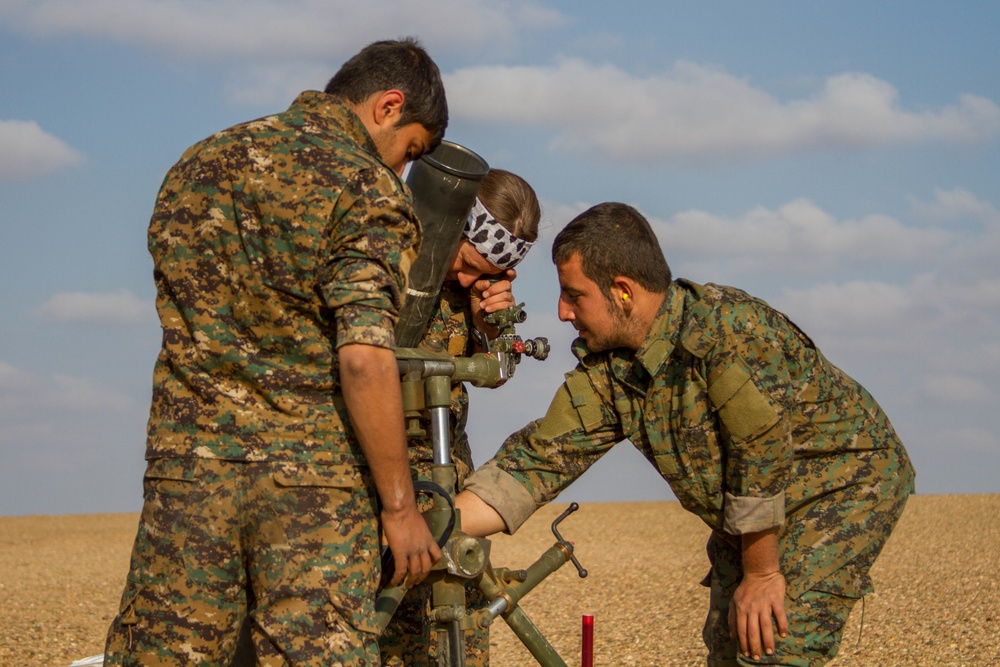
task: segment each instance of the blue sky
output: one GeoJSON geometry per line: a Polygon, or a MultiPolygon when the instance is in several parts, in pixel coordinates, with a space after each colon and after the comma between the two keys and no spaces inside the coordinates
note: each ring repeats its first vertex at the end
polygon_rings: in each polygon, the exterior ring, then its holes
{"type": "MultiPolygon", "coordinates": [[[[420,37],[444,72],[452,118],[447,137],[531,181],[544,204],[542,238],[514,286],[530,313],[522,334],[549,337],[556,350],[546,363],[527,360],[507,387],[473,391],[472,435],[477,462],[484,462],[507,434],[542,413],[570,362],[571,327],[555,319],[557,289],[548,254],[553,235],[583,208],[609,199],[633,204],[653,221],[675,275],[742,287],[782,310],[814,337],[829,358],[867,386],[885,408],[916,461],[919,493],[1000,492],[1000,46],[1000,4],[993,2],[545,2],[446,0],[344,2],[333,0],[0,0],[0,486],[0,515],[135,511],[139,508],[150,378],[160,339],[145,231],[159,181],[187,146],[228,125],[284,109],[301,89],[321,88],[342,62],[369,41],[411,34],[420,37]]],[[[568,490],[563,500],[670,500],[668,488],[626,442],[568,490]]]]}

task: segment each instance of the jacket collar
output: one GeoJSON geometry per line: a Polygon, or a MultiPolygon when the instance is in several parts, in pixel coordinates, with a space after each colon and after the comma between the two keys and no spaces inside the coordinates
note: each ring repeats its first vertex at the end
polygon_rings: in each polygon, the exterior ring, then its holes
{"type": "Polygon", "coordinates": [[[639,349],[633,352],[624,348],[618,348],[599,353],[590,353],[583,339],[578,337],[572,344],[572,351],[582,366],[588,368],[596,365],[607,359],[618,376],[623,379],[641,372],[640,367],[650,376],[654,376],[667,361],[676,347],[680,334],[685,306],[686,291],[675,281],[670,287],[651,325],[650,330],[639,349]]]}
{"type": "Polygon", "coordinates": [[[311,90],[300,93],[294,101],[291,108],[296,108],[306,114],[320,116],[325,124],[331,126],[351,139],[365,151],[381,161],[381,156],[373,139],[359,117],[339,98],[320,91],[311,90]]]}
{"type": "Polygon", "coordinates": [[[663,301],[660,308],[651,325],[650,330],[639,349],[635,353],[635,359],[650,376],[656,375],[672,354],[677,344],[682,326],[685,303],[685,290],[674,281],[663,301]]]}

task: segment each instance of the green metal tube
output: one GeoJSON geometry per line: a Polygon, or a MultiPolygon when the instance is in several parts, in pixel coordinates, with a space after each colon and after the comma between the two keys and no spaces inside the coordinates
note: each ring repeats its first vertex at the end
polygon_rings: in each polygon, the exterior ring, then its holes
{"type": "Polygon", "coordinates": [[[542,667],[568,667],[548,641],[539,631],[535,625],[518,606],[502,615],[508,625],[542,667]]]}
{"type": "Polygon", "coordinates": [[[509,599],[510,607],[516,607],[520,600],[547,577],[556,571],[569,560],[571,555],[563,545],[556,543],[551,547],[534,563],[527,569],[524,581],[513,583],[504,588],[503,596],[509,599]]]}
{"type": "Polygon", "coordinates": [[[375,604],[376,616],[376,626],[379,637],[385,630],[407,591],[407,587],[400,585],[399,586],[389,587],[382,590],[377,599],[375,604]]]}

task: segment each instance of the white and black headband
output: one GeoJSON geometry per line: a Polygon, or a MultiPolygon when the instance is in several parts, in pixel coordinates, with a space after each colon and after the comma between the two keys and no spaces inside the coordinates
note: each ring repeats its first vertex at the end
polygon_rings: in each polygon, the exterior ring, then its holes
{"type": "Polygon", "coordinates": [[[493,265],[502,269],[514,268],[525,256],[534,243],[516,237],[496,220],[477,197],[467,219],[464,234],[468,241],[493,265]]]}

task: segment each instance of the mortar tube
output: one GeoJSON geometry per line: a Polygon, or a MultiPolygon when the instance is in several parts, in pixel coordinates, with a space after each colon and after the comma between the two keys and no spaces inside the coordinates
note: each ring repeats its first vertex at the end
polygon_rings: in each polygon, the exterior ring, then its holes
{"type": "Polygon", "coordinates": [[[436,149],[410,164],[406,182],[413,195],[414,210],[421,224],[423,233],[418,256],[410,270],[406,297],[395,330],[397,347],[415,347],[424,335],[430,316],[437,303],[439,293],[452,258],[460,243],[468,215],[473,205],[482,179],[490,169],[487,162],[473,151],[449,141],[443,141],[436,149]]]}

